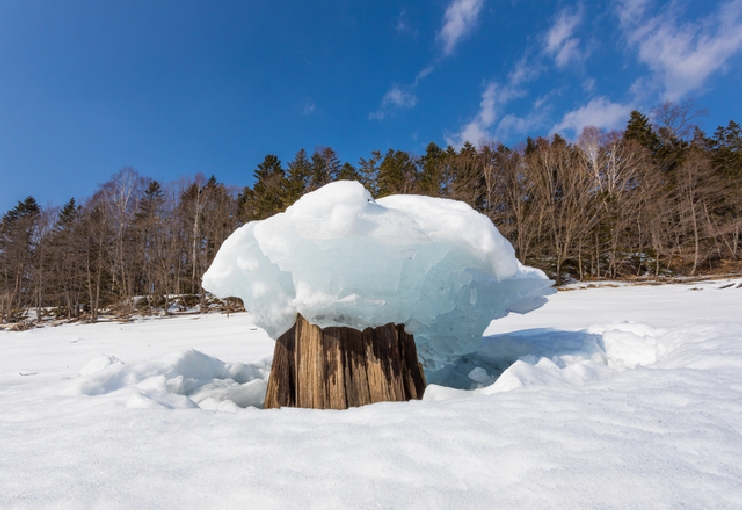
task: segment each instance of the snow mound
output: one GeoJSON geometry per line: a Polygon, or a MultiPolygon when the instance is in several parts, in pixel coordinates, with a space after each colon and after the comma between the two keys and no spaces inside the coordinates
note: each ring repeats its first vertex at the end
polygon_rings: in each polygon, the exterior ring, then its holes
{"type": "Polygon", "coordinates": [[[676,347],[671,340],[665,337],[667,330],[654,328],[645,324],[629,323],[616,323],[608,325],[594,325],[587,328],[587,333],[601,335],[608,366],[632,368],[653,364],[665,356],[676,347]]]}
{"type": "Polygon", "coordinates": [[[645,324],[629,322],[619,322],[608,324],[592,325],[582,331],[528,330],[484,338],[482,346],[477,352],[468,354],[468,365],[457,360],[456,369],[465,373],[473,366],[466,380],[454,370],[432,375],[433,383],[426,388],[424,400],[434,401],[468,397],[475,393],[493,394],[530,386],[580,386],[610,378],[625,371],[655,364],[663,360],[679,346],[678,341],[664,329],[655,328],[645,324]],[[474,389],[476,392],[462,392],[461,389],[474,389]],[[444,386],[456,386],[458,389],[444,386]]]}
{"type": "Polygon", "coordinates": [[[159,407],[173,409],[199,407],[215,410],[230,410],[241,407],[258,407],[262,405],[267,386],[268,368],[240,363],[225,363],[218,359],[195,350],[186,350],[129,366],[117,358],[104,355],[89,362],[80,372],[80,378],[74,382],[74,392],[83,395],[100,395],[125,390],[130,395],[125,405],[131,408],[155,408],[159,407]]]}
{"type": "Polygon", "coordinates": [[[234,232],[224,243],[203,278],[204,287],[219,297],[242,297],[256,324],[275,339],[293,325],[297,312],[320,327],[345,326],[360,329],[391,323],[404,323],[408,333],[413,334],[426,368],[439,367],[463,353],[478,349],[483,332],[492,320],[511,312],[526,313],[545,303],[543,296],[554,291],[543,272],[519,264],[512,247],[486,217],[460,201],[408,195],[391,196],[375,201],[361,184],[354,182],[335,182],[306,195],[284,212],[262,221],[251,222],[234,232]]]}
{"type": "Polygon", "coordinates": [[[80,370],[79,375],[84,376],[98,372],[99,372],[111,366],[123,364],[123,361],[113,356],[102,354],[101,356],[94,359],[89,362],[80,370]]]}

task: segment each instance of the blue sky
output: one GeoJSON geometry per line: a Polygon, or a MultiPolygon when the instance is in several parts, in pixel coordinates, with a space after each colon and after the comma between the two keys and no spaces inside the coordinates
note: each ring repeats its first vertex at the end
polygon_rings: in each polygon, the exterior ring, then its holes
{"type": "Polygon", "coordinates": [[[356,163],[372,151],[393,148],[421,154],[430,140],[442,145],[497,140],[508,145],[557,131],[572,139],[586,125],[622,130],[632,108],[648,113],[658,102],[691,99],[710,113],[699,122],[708,133],[732,119],[742,123],[742,2],[623,0],[601,2],[458,0],[435,0],[423,2],[174,1],[74,1],[0,0],[0,213],[31,194],[43,205],[87,197],[121,167],[130,166],[162,182],[201,172],[228,184],[251,185],[253,169],[270,152],[286,163],[301,148],[334,147],[342,160],[356,163]]]}

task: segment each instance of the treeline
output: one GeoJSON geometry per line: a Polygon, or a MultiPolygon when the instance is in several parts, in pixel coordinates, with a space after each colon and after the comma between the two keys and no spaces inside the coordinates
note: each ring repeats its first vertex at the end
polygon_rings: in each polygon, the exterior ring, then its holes
{"type": "Polygon", "coordinates": [[[199,176],[165,184],[139,175],[133,168],[123,168],[81,204],[73,199],[60,208],[41,208],[31,196],[6,213],[0,224],[0,311],[3,322],[18,321],[24,308],[54,307],[57,315],[73,318],[85,313],[94,321],[102,308],[126,315],[136,308],[167,307],[171,295],[205,307],[208,300],[199,282],[225,238],[240,225],[279,213],[304,194],[338,179],[360,180],[376,198],[401,192],[462,200],[489,217],[513,245],[521,262],[541,268],[557,280],[671,276],[739,270],[742,223],[742,128],[733,121],[708,136],[690,123],[693,116],[688,104],[667,103],[653,111],[652,119],[634,110],[623,132],[604,133],[593,127],[585,128],[574,144],[559,136],[531,139],[515,147],[485,143],[478,149],[468,142],[459,150],[430,143],[422,157],[391,149],[361,158],[357,166],[342,161],[330,147],[308,153],[302,149],[285,165],[271,154],[254,170],[254,185],[242,189],[199,176]]]}

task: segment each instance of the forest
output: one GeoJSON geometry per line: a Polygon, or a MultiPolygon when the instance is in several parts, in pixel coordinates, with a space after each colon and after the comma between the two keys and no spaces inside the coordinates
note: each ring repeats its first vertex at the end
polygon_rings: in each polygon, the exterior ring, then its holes
{"type": "Polygon", "coordinates": [[[361,181],[375,198],[402,192],[460,200],[489,217],[514,247],[520,262],[540,268],[559,283],[577,280],[620,279],[659,280],[706,274],[731,274],[740,272],[740,234],[742,230],[742,127],[732,120],[709,136],[692,123],[698,113],[689,102],[660,104],[648,115],[633,110],[623,132],[606,132],[587,126],[573,143],[558,134],[527,140],[511,148],[497,143],[464,144],[459,150],[430,143],[420,157],[400,150],[374,151],[355,165],[341,161],[332,147],[317,148],[312,154],[302,149],[286,165],[271,154],[256,166],[253,186],[237,187],[200,174],[165,184],[138,174],[134,168],[122,168],[87,199],[71,199],[61,207],[43,208],[30,196],[2,215],[0,226],[0,314],[3,324],[25,320],[28,309],[62,318],[96,321],[103,310],[122,316],[177,307],[204,310],[212,301],[199,282],[225,239],[239,226],[281,212],[306,193],[335,180],[349,179],[361,181]]]}

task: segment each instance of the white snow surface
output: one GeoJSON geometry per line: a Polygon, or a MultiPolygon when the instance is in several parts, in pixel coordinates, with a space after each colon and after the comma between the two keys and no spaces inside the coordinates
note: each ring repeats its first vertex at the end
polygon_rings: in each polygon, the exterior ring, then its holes
{"type": "Polygon", "coordinates": [[[195,316],[35,329],[23,332],[0,331],[0,509],[321,508],[344,509],[639,508],[742,508],[742,287],[742,279],[668,286],[630,286],[559,292],[545,306],[527,315],[510,315],[491,323],[477,352],[458,364],[458,376],[469,381],[475,391],[429,386],[423,401],[378,404],[342,411],[295,409],[264,410],[254,407],[263,398],[274,342],[253,324],[249,314],[195,316]],[[498,379],[493,367],[504,370],[498,379]]]}
{"type": "Polygon", "coordinates": [[[256,324],[276,339],[294,324],[297,312],[319,327],[344,326],[363,329],[391,323],[404,324],[407,332],[414,335],[418,351],[427,368],[437,368],[459,356],[477,349],[482,333],[492,319],[505,316],[509,311],[526,313],[542,305],[552,283],[541,271],[523,266],[516,260],[513,248],[486,217],[460,201],[411,195],[394,195],[374,201],[367,190],[358,182],[343,181],[332,183],[302,197],[284,213],[240,227],[223,244],[203,279],[204,288],[220,297],[242,297],[256,324]]]}

